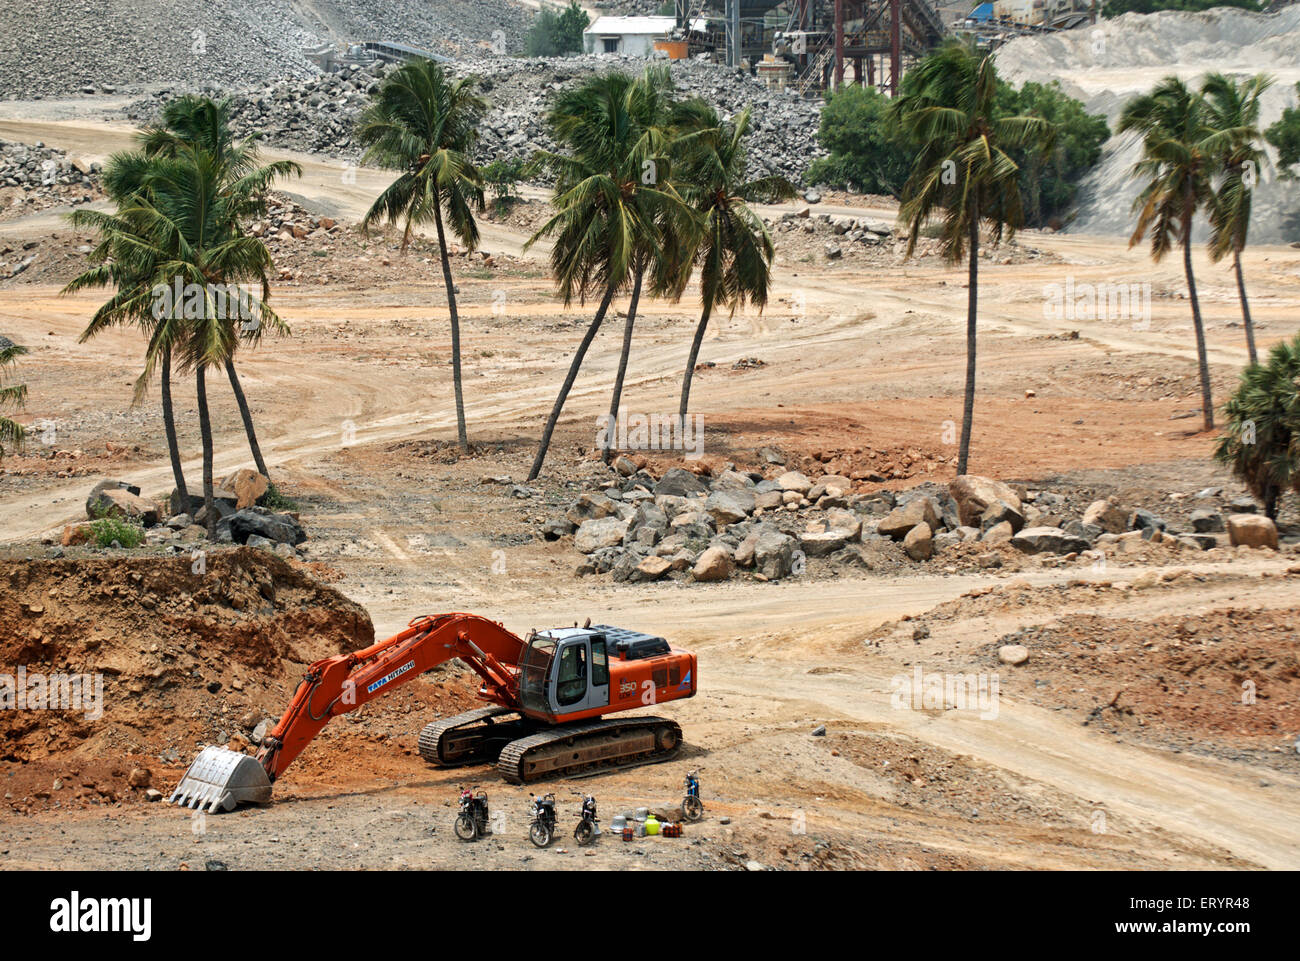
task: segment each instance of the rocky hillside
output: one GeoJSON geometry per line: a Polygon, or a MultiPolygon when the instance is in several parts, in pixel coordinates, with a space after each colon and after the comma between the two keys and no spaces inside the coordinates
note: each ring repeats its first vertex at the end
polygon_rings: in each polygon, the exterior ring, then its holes
{"type": "MultiPolygon", "coordinates": [[[[1300,80],[1300,6],[1292,6],[1270,16],[1220,7],[1203,13],[1163,12],[1151,15],[1131,14],[1084,29],[1014,40],[998,51],[999,75],[1018,86],[1026,81],[1059,82],[1066,93],[1081,100],[1090,112],[1105,114],[1113,132],[1126,100],[1149,89],[1170,73],[1194,83],[1211,70],[1242,77],[1265,70],[1277,80],[1262,100],[1261,123],[1265,128],[1279,118],[1284,107],[1295,104],[1295,83],[1300,80]]],[[[1132,230],[1131,205],[1140,188],[1130,174],[1141,147],[1132,137],[1112,137],[1105,147],[1101,162],[1085,179],[1080,190],[1078,215],[1070,229],[1086,233],[1123,234],[1132,230]]],[[[1250,239],[1260,244],[1300,241],[1300,185],[1265,176],[1256,192],[1250,239]]],[[[1198,241],[1208,228],[1200,222],[1197,232],[1198,241]]]]}
{"type": "Polygon", "coordinates": [[[136,86],[165,83],[237,89],[286,77],[306,77],[316,73],[303,48],[341,40],[393,40],[456,57],[487,48],[497,30],[502,32],[508,52],[519,50],[535,12],[516,0],[317,0],[228,0],[219,4],[204,0],[47,0],[36,5],[25,0],[0,0],[0,99],[24,99],[87,92],[108,92],[136,86]]]}
{"type": "MultiPolygon", "coordinates": [[[[271,83],[233,93],[236,130],[243,135],[259,130],[268,145],[355,160],[360,154],[351,134],[356,119],[386,68],[381,64],[344,75],[328,74],[271,83]]],[[[545,131],[544,113],[555,93],[600,71],[616,69],[632,72],[643,70],[645,60],[584,57],[554,59],[477,56],[457,61],[452,72],[477,75],[490,108],[482,130],[478,159],[485,162],[500,157],[530,157],[535,150],[555,147],[545,131]]],[[[749,144],[752,173],[778,173],[798,180],[811,161],[824,152],[815,140],[820,117],[820,101],[802,99],[790,92],[769,90],[760,80],[721,66],[696,60],[671,63],[672,77],[681,97],[702,96],[726,115],[750,107],[753,114],[749,144]]],[[[156,117],[163,100],[179,92],[180,88],[161,91],[128,106],[127,117],[135,123],[147,123],[156,117]]]]}

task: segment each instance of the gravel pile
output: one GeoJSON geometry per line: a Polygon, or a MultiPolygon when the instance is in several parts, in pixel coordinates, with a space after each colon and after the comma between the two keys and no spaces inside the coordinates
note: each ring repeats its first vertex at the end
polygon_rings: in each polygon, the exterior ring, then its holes
{"type": "MultiPolygon", "coordinates": [[[[1243,77],[1261,71],[1271,73],[1277,81],[1261,101],[1261,126],[1265,128],[1279,118],[1284,107],[1295,104],[1295,83],[1300,80],[1300,6],[1291,6],[1269,16],[1220,7],[1200,14],[1169,12],[1147,15],[1130,14],[1092,27],[1011,41],[998,51],[999,76],[1017,86],[1027,81],[1060,82],[1064,92],[1082,101],[1090,112],[1104,114],[1113,132],[1126,100],[1150,90],[1160,79],[1172,73],[1193,84],[1211,70],[1243,77]]],[[[1109,139],[1100,163],[1081,184],[1078,215],[1068,229],[1083,233],[1128,234],[1133,226],[1132,203],[1140,188],[1130,173],[1140,154],[1140,143],[1128,136],[1109,139]]],[[[1268,174],[1255,193],[1251,240],[1259,244],[1300,241],[1300,184],[1283,182],[1268,174]]],[[[1209,231],[1203,218],[1198,218],[1194,235],[1199,243],[1209,231]]]]}
{"type": "Polygon", "coordinates": [[[236,90],[282,78],[307,78],[317,72],[304,49],[339,40],[393,40],[457,57],[487,48],[494,38],[504,42],[507,52],[521,51],[524,35],[536,13],[515,0],[325,0],[306,5],[286,0],[232,0],[218,4],[204,0],[46,0],[36,5],[27,0],[0,0],[0,98],[26,99],[82,93],[108,93],[168,83],[236,90]]]}
{"type": "MultiPolygon", "coordinates": [[[[328,155],[344,160],[356,160],[361,154],[351,135],[355,120],[387,68],[381,64],[346,72],[286,80],[231,94],[235,109],[234,122],[239,135],[261,130],[266,144],[282,148],[328,155]]],[[[553,59],[484,56],[457,61],[452,72],[479,75],[490,109],[482,128],[477,160],[485,162],[498,158],[526,158],[538,149],[553,149],[555,145],[546,134],[543,115],[556,92],[609,68],[640,71],[645,60],[584,57],[553,59]]],[[[769,90],[759,80],[711,63],[691,61],[671,63],[672,76],[681,96],[703,96],[727,115],[750,105],[754,114],[749,141],[751,171],[754,175],[779,173],[798,181],[810,162],[823,152],[816,142],[821,102],[804,100],[791,93],[769,90]]],[[[127,106],[127,116],[135,123],[147,123],[158,115],[162,101],[180,92],[182,88],[164,90],[127,106]]]]}

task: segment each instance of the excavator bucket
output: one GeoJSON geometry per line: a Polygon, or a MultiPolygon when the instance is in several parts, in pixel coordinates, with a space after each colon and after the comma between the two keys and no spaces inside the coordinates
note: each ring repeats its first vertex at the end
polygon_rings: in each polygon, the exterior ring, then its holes
{"type": "Polygon", "coordinates": [[[240,803],[268,803],[271,798],[271,783],[261,763],[254,757],[215,746],[209,746],[202,751],[187,771],[168,801],[182,806],[215,812],[219,810],[231,811],[240,803]]]}

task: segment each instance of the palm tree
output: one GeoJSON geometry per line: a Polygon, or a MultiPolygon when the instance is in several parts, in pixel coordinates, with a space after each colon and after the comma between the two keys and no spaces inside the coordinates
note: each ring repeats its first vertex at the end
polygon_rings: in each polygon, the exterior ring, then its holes
{"type": "Polygon", "coordinates": [[[1262,147],[1263,134],[1259,128],[1260,97],[1273,83],[1272,78],[1261,73],[1238,83],[1218,72],[1207,77],[1202,87],[1210,126],[1221,143],[1218,160],[1221,177],[1211,200],[1211,256],[1216,262],[1231,251],[1246,335],[1250,365],[1258,362],[1252,323],[1241,264],[1241,253],[1245,246],[1250,221],[1253,187],[1267,160],[1267,153],[1262,147]]]}
{"type": "Polygon", "coordinates": [[[1263,505],[1267,516],[1276,520],[1280,496],[1288,487],[1300,495],[1300,338],[1299,334],[1294,340],[1274,345],[1265,364],[1252,364],[1243,371],[1237,390],[1224,407],[1226,428],[1215,449],[1215,458],[1229,467],[1263,505]]]}
{"type": "Polygon", "coordinates": [[[561,94],[547,117],[555,139],[568,153],[540,152],[536,160],[555,175],[555,213],[527,243],[528,247],[544,236],[554,236],[550,262],[565,306],[601,291],[601,304],[574,356],[547,423],[528,480],[539,475],[556,423],[590,345],[596,335],[617,292],[631,286],[631,295],[610,410],[611,421],[617,416],[640,295],[648,274],[652,292],[667,292],[678,285],[684,248],[694,232],[689,211],[670,180],[669,77],[665,68],[648,68],[638,79],[618,72],[605,73],[561,94]]]}
{"type": "MultiPolygon", "coordinates": [[[[194,95],[186,95],[166,103],[160,124],[146,129],[140,138],[146,157],[174,156],[180,147],[188,145],[202,149],[218,160],[223,169],[223,177],[235,182],[250,176],[254,185],[260,181],[263,185],[260,189],[254,188],[240,214],[244,218],[265,213],[266,189],[275,178],[301,175],[301,166],[291,161],[277,161],[261,167],[256,142],[262,135],[256,131],[237,145],[230,124],[231,108],[228,100],[217,101],[194,95]]],[[[254,346],[260,342],[263,331],[261,324],[246,315],[228,318],[232,323],[239,321],[240,335],[223,364],[239,409],[245,432],[257,470],[266,478],[270,476],[258,442],[252,416],[234,362],[234,348],[241,342],[254,346]]]]}
{"type": "MultiPolygon", "coordinates": [[[[149,164],[141,152],[114,154],[105,166],[102,180],[106,194],[119,207],[116,215],[90,210],[75,211],[69,218],[74,228],[98,231],[100,240],[88,256],[91,267],[67,284],[61,293],[67,294],[91,287],[113,286],[115,294],[98,309],[77,341],[82,344],[111,326],[131,325],[139,327],[156,348],[146,353],[161,356],[160,385],[164,426],[175,487],[182,511],[189,511],[190,501],[181,461],[171,393],[172,351],[184,323],[180,318],[155,316],[153,291],[155,262],[141,255],[149,243],[140,233],[140,224],[120,215],[138,207],[137,195],[149,164]]],[[[142,400],[149,382],[151,369],[146,362],[146,369],[135,382],[135,402],[142,400]]]]}
{"type": "Polygon", "coordinates": [[[1204,98],[1187,87],[1177,76],[1168,76],[1149,93],[1132,98],[1123,108],[1117,132],[1134,132],[1142,136],[1142,158],[1134,167],[1132,172],[1146,183],[1133,204],[1139,216],[1128,246],[1135,246],[1150,232],[1151,256],[1158,263],[1177,243],[1181,245],[1197,344],[1204,430],[1214,427],[1211,388],[1204,331],[1191,259],[1192,226],[1196,210],[1211,203],[1211,180],[1221,139],[1209,125],[1204,98]]]}
{"type": "MultiPolygon", "coordinates": [[[[163,416],[173,474],[182,510],[189,510],[190,501],[181,463],[171,392],[172,356],[184,347],[189,324],[180,301],[160,310],[159,291],[171,288],[175,278],[165,273],[164,265],[172,257],[179,238],[154,235],[159,220],[150,193],[150,182],[160,161],[190,158],[200,151],[211,160],[218,192],[224,195],[222,215],[234,218],[233,229],[240,233],[239,222],[265,211],[266,191],[275,178],[301,172],[299,165],[285,160],[260,166],[253,136],[236,146],[230,133],[228,104],[197,97],[183,97],[166,105],[161,126],[146,130],[140,137],[141,150],[113,155],[104,170],[105,191],[118,208],[112,215],[83,209],[70,216],[73,226],[97,231],[101,239],[89,258],[92,266],[65,287],[65,294],[89,287],[112,286],[116,294],[97,311],[79,340],[84,342],[110,326],[131,325],[141,328],[148,337],[145,368],[135,384],[135,401],[141,401],[156,368],[160,366],[163,416]]],[[[224,319],[238,337],[226,338],[231,352],[222,362],[231,381],[257,469],[268,476],[248,407],[234,367],[233,352],[239,338],[255,344],[267,325],[281,334],[288,330],[264,302],[270,291],[266,271],[256,278],[262,283],[263,301],[251,298],[256,323],[223,312],[224,319]]]]}
{"type": "MultiPolygon", "coordinates": [[[[16,360],[20,356],[27,353],[27,349],[0,335],[0,408],[10,406],[17,409],[23,406],[27,392],[26,385],[20,383],[6,384],[5,372],[16,360]]],[[[0,459],[6,452],[5,443],[13,448],[21,450],[25,434],[24,428],[18,423],[0,415],[0,459]]]]}
{"type": "Polygon", "coordinates": [[[997,79],[992,55],[981,56],[971,47],[953,40],[929,55],[909,73],[901,96],[892,103],[889,116],[918,148],[908,180],[904,186],[899,218],[910,228],[906,256],[912,256],[922,228],[936,211],[943,210],[939,238],[946,258],[955,264],[968,254],[968,294],[965,392],[957,474],[967,473],[975,393],[978,301],[978,261],[981,220],[987,225],[992,243],[1000,243],[1005,229],[1009,237],[1024,220],[1018,182],[1019,168],[1007,151],[1030,147],[1046,155],[1055,143],[1055,125],[1030,116],[1000,116],[995,109],[997,79]]]}
{"type": "Polygon", "coordinates": [[[712,106],[697,98],[676,107],[672,123],[678,130],[682,159],[676,168],[682,197],[701,219],[699,238],[692,255],[685,258],[686,274],[693,264],[699,266],[702,312],[697,325],[684,374],[678,414],[684,420],[687,415],[694,368],[711,314],[716,307],[729,308],[731,315],[748,301],[761,310],[767,302],[774,251],[773,241],[761,218],[748,206],[748,202],[773,203],[792,198],[797,191],[784,177],[772,176],[746,180],[746,153],[743,142],[750,125],[750,110],[744,110],[731,122],[721,122],[712,106]]]}
{"type": "Polygon", "coordinates": [[[358,123],[357,140],[367,148],[363,161],[373,161],[402,173],[376,200],[361,222],[364,229],[385,216],[391,225],[404,220],[403,251],[409,243],[414,226],[432,221],[436,228],[451,327],[454,391],[460,449],[468,450],[462,387],[459,321],[445,223],[470,252],[478,246],[479,235],[472,209],[484,210],[484,179],[470,156],[487,103],[475,93],[476,76],[450,81],[439,64],[421,59],[409,62],[386,77],[358,123]]]}

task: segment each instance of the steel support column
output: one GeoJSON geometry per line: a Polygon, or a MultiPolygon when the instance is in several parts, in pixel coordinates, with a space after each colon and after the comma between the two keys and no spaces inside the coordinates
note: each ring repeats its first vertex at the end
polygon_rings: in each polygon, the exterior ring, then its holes
{"type": "Polygon", "coordinates": [[[901,0],[890,0],[890,57],[891,71],[890,80],[891,96],[898,96],[902,70],[901,59],[901,0]]]}

